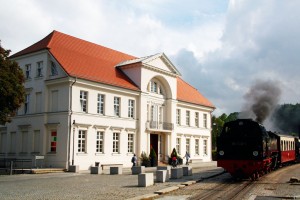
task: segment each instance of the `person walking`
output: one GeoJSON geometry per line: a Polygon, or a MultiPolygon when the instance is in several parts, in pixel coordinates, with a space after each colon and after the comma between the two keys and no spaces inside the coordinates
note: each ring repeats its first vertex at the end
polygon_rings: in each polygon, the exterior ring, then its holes
{"type": "Polygon", "coordinates": [[[133,167],[137,165],[137,158],[136,154],[134,154],[131,160],[131,161],[133,164],[132,168],[133,167]]]}
{"type": "Polygon", "coordinates": [[[186,153],[184,157],[186,158],[186,165],[189,165],[190,154],[186,151],[186,153]]]}

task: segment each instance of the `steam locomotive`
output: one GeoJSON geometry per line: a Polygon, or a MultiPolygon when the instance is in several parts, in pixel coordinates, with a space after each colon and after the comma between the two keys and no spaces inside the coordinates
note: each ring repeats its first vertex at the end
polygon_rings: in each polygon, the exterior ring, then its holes
{"type": "Polygon", "coordinates": [[[270,131],[266,131],[265,127],[257,122],[250,119],[239,119],[237,120],[225,123],[221,132],[217,139],[217,166],[223,168],[235,178],[250,178],[255,180],[264,174],[269,172],[287,163],[296,162],[299,158],[300,151],[299,138],[287,135],[278,134],[270,131]]]}

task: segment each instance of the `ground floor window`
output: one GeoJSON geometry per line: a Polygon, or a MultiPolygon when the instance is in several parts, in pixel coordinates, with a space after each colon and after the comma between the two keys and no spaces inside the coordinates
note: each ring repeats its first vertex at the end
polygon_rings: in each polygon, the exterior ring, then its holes
{"type": "Polygon", "coordinates": [[[113,135],[113,153],[119,153],[119,141],[120,143],[119,138],[119,133],[114,132],[113,135]]]}
{"type": "Polygon", "coordinates": [[[207,139],[203,140],[203,153],[204,155],[208,155],[207,150],[207,140],[205,140],[207,139]]]}
{"type": "Polygon", "coordinates": [[[181,138],[176,138],[176,150],[179,155],[180,153],[180,148],[181,138]]]}
{"type": "Polygon", "coordinates": [[[57,131],[55,130],[56,131],[51,131],[50,140],[50,152],[55,153],[57,149],[57,131]]]}
{"type": "Polygon", "coordinates": [[[186,151],[189,152],[190,152],[190,139],[188,138],[186,138],[186,151]]]}
{"type": "Polygon", "coordinates": [[[103,149],[104,137],[103,139],[104,132],[98,131],[97,130],[96,141],[96,152],[99,153],[103,153],[103,151],[104,147],[103,149]]]}
{"type": "Polygon", "coordinates": [[[86,130],[79,130],[78,137],[78,152],[86,152],[86,130]]]}
{"type": "Polygon", "coordinates": [[[199,139],[195,139],[195,154],[198,155],[199,155],[199,139]]]}
{"type": "Polygon", "coordinates": [[[128,153],[133,153],[134,151],[134,134],[128,134],[128,153]]]}

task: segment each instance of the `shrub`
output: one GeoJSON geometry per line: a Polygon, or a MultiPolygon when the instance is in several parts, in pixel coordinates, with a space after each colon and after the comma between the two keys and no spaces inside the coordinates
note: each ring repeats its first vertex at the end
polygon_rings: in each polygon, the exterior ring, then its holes
{"type": "Polygon", "coordinates": [[[140,161],[141,159],[141,166],[150,167],[151,165],[149,157],[148,157],[144,151],[141,153],[140,161]]]}

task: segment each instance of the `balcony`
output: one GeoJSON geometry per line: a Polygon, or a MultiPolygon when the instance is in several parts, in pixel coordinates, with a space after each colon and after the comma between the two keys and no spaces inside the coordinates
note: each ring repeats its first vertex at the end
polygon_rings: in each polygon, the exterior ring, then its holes
{"type": "Polygon", "coordinates": [[[153,121],[149,121],[145,123],[147,124],[146,125],[147,129],[152,130],[166,131],[170,131],[173,130],[173,123],[163,122],[153,121]]]}

